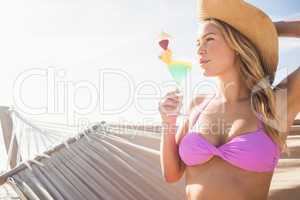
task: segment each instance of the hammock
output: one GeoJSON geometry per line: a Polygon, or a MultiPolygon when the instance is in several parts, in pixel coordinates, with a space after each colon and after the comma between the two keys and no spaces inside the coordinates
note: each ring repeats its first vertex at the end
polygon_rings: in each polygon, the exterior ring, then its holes
{"type": "MultiPolygon", "coordinates": [[[[44,200],[53,199],[57,200],[62,199],[66,200],[83,199],[95,200],[102,199],[135,199],[139,200],[168,199],[184,199],[184,178],[176,184],[169,184],[164,181],[161,173],[159,152],[160,138],[157,133],[149,132],[146,137],[144,131],[127,130],[126,134],[122,134],[118,128],[111,128],[104,132],[97,126],[93,126],[94,127],[68,139],[68,140],[37,156],[33,159],[28,159],[29,155],[17,156],[22,157],[26,156],[26,162],[22,162],[15,168],[9,171],[1,176],[2,180],[8,182],[22,199],[40,199],[44,200]]],[[[23,118],[14,110],[14,115],[26,125],[41,133],[46,131],[38,128],[23,118]]],[[[40,149],[39,147],[33,146],[34,149],[40,149]]]]}

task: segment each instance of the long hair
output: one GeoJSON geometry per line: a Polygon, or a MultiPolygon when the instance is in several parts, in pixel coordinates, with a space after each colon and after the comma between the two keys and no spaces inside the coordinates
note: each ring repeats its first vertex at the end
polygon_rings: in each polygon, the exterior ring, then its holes
{"type": "Polygon", "coordinates": [[[267,66],[254,44],[245,36],[240,32],[230,25],[224,22],[213,18],[211,18],[206,20],[218,27],[226,41],[229,46],[237,53],[242,65],[240,69],[242,80],[244,80],[247,88],[251,91],[251,106],[263,123],[264,128],[268,136],[279,146],[280,152],[284,152],[289,153],[284,135],[278,129],[273,127],[270,123],[267,123],[267,121],[271,121],[276,124],[278,124],[278,119],[276,115],[275,106],[275,96],[271,84],[273,83],[275,71],[271,71],[271,68],[267,66]]]}

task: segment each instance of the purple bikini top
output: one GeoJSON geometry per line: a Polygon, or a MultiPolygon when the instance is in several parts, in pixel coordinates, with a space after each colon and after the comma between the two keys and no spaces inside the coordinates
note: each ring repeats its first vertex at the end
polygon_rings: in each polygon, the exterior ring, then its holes
{"type": "MultiPolygon", "coordinates": [[[[280,152],[278,147],[265,132],[263,128],[263,123],[258,117],[258,127],[256,131],[242,133],[242,134],[233,138],[229,141],[221,146],[217,147],[211,144],[199,133],[191,131],[186,134],[182,139],[179,145],[179,154],[182,161],[188,166],[200,165],[206,162],[213,156],[219,156],[224,160],[235,166],[245,170],[257,172],[264,172],[273,171],[277,164],[280,156],[280,152]]],[[[201,109],[197,117],[198,118],[200,114],[204,109],[201,109]]]]}

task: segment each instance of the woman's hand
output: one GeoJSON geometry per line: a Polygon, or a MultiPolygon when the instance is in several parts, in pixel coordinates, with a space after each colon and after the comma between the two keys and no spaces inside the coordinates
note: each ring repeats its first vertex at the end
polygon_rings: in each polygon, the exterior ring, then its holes
{"type": "Polygon", "coordinates": [[[161,100],[159,104],[159,109],[161,116],[162,122],[167,124],[174,125],[176,124],[176,121],[180,110],[182,106],[182,95],[180,94],[178,89],[174,90],[176,91],[172,91],[166,94],[161,100]]]}
{"type": "Polygon", "coordinates": [[[273,22],[274,26],[275,25],[278,35],[282,37],[295,37],[300,38],[300,20],[292,20],[288,21],[283,21],[273,22]]]}

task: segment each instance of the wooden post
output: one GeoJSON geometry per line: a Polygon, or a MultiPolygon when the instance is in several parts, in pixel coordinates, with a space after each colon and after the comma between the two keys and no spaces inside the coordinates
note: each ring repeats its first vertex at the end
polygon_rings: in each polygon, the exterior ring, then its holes
{"type": "Polygon", "coordinates": [[[11,155],[10,163],[9,164],[11,168],[14,168],[16,166],[17,162],[17,158],[18,146],[16,138],[16,136],[13,137],[15,138],[12,138],[13,135],[13,122],[9,111],[9,107],[0,106],[0,118],[2,129],[3,137],[6,150],[7,154],[9,153],[9,149],[12,148],[11,155]],[[12,143],[11,142],[12,139],[13,139],[12,143]],[[9,146],[12,145],[11,147],[9,146]]]}

